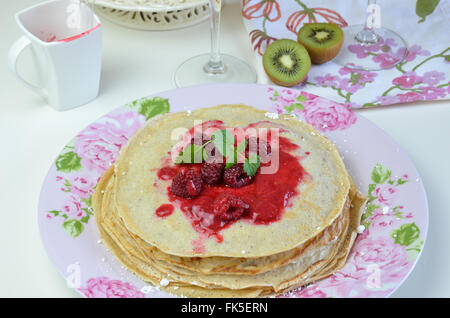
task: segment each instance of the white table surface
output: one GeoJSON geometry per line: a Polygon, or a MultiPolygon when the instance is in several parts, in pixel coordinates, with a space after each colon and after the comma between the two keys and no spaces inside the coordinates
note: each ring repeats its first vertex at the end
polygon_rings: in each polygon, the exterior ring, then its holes
{"type": "MultiPolygon", "coordinates": [[[[98,98],[86,105],[66,112],[57,112],[45,104],[40,98],[17,81],[7,67],[6,60],[8,49],[21,34],[14,20],[14,13],[39,1],[35,0],[2,1],[0,5],[0,58],[0,183],[0,241],[2,245],[0,256],[0,297],[79,297],[75,291],[66,287],[65,281],[58,273],[46,253],[40,239],[37,223],[37,207],[41,185],[51,164],[65,144],[93,120],[121,105],[138,98],[162,91],[174,88],[172,77],[178,65],[189,57],[208,51],[210,46],[209,27],[206,21],[192,27],[175,31],[153,32],[130,30],[103,20],[103,57],[101,86],[98,98]]],[[[383,129],[406,150],[421,175],[428,195],[430,211],[430,226],[423,253],[415,268],[403,285],[394,293],[394,297],[450,297],[450,185],[450,101],[437,101],[376,109],[357,111],[383,129]]],[[[261,66],[256,63],[240,13],[240,0],[228,1],[223,10],[221,34],[221,51],[239,57],[254,65],[259,72],[259,83],[268,83],[261,66]]],[[[24,52],[19,71],[27,78],[37,78],[32,71],[30,56],[24,52]]]]}

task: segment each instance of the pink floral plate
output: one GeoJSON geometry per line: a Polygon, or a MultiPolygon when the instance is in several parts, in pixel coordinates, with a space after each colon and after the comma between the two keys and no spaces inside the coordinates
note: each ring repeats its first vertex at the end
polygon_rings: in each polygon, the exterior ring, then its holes
{"type": "Polygon", "coordinates": [[[91,205],[91,196],[101,175],[114,161],[123,145],[150,118],[161,113],[190,110],[221,104],[243,103],[275,113],[288,113],[312,125],[336,144],[345,163],[359,190],[368,195],[370,201],[360,223],[366,228],[358,237],[345,266],[332,276],[299,290],[280,296],[285,297],[386,297],[393,293],[411,272],[423,249],[428,226],[428,209],[426,195],[418,172],[403,150],[386,134],[372,123],[346,106],[303,91],[272,86],[248,84],[214,84],[172,90],[137,100],[118,108],[97,120],[83,130],[64,147],[47,174],[41,191],[38,214],[38,222],[43,243],[49,256],[69,285],[87,297],[165,297],[170,296],[150,286],[124,268],[106,248],[99,239],[91,205]]]}

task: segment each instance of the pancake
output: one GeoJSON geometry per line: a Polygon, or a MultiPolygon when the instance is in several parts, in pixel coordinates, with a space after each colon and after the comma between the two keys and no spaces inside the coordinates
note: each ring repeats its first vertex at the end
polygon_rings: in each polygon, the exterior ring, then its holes
{"type": "Polygon", "coordinates": [[[118,215],[117,210],[110,198],[114,195],[113,190],[110,186],[107,192],[107,207],[104,213],[107,217],[105,221],[106,225],[117,230],[132,238],[136,249],[150,258],[170,263],[176,267],[179,267],[205,274],[220,273],[232,274],[236,275],[243,274],[256,274],[265,272],[277,267],[296,261],[300,258],[304,258],[308,252],[311,254],[319,243],[325,245],[330,241],[332,241],[342,228],[345,215],[341,214],[330,226],[312,239],[298,247],[288,251],[277,254],[259,258],[250,258],[242,257],[238,258],[224,257],[206,257],[202,258],[196,257],[180,257],[164,253],[128,231],[125,225],[118,215]]]}
{"type": "MultiPolygon", "coordinates": [[[[134,249],[130,233],[121,232],[117,229],[109,228],[106,232],[102,224],[109,218],[104,214],[111,210],[109,208],[103,209],[101,205],[106,206],[112,194],[111,182],[106,182],[105,177],[99,183],[99,188],[102,198],[95,197],[96,219],[103,241],[122,263],[133,272],[152,285],[157,285],[162,278],[167,278],[171,281],[170,286],[162,289],[175,294],[194,297],[201,295],[212,297],[245,297],[269,295],[290,290],[329,275],[339,269],[346,262],[341,260],[346,257],[351,246],[358,226],[364,201],[364,197],[358,194],[353,186],[347,201],[346,209],[343,213],[346,225],[342,231],[339,238],[333,241],[340,243],[334,249],[330,249],[329,257],[312,263],[305,271],[301,272],[298,266],[285,266],[263,275],[235,276],[231,278],[225,275],[200,275],[193,273],[179,273],[162,268],[153,261],[143,261],[138,250],[134,249]],[[276,287],[270,284],[274,278],[279,282],[276,287]],[[341,255],[336,262],[336,254],[341,255]],[[350,202],[353,202],[352,209],[350,202]],[[206,293],[209,289],[210,294],[206,293]]],[[[107,172],[105,176],[111,177],[111,173],[107,172]]],[[[122,227],[122,231],[126,232],[126,228],[122,227]]],[[[307,262],[303,258],[302,263],[307,262]]]]}
{"type": "MultiPolygon", "coordinates": [[[[327,277],[343,267],[357,235],[357,231],[367,198],[357,190],[342,161],[335,146],[310,126],[289,116],[267,117],[265,112],[243,105],[222,105],[187,113],[176,113],[161,115],[152,119],[137,132],[122,149],[116,163],[104,173],[95,190],[92,201],[96,223],[102,240],[105,245],[126,268],[146,282],[174,295],[193,297],[268,297],[290,291],[327,277]],[[221,242],[217,236],[206,236],[193,227],[178,199],[172,198],[170,193],[171,179],[161,178],[158,172],[164,167],[177,167],[171,161],[170,153],[182,149],[186,144],[186,133],[172,140],[170,133],[181,127],[189,130],[200,121],[217,124],[217,113],[222,121],[219,126],[239,128],[279,128],[281,139],[288,140],[287,155],[298,163],[295,169],[302,169],[302,174],[296,174],[288,167],[283,167],[288,177],[300,176],[296,187],[283,206],[283,212],[279,218],[263,224],[256,224],[243,217],[220,229],[221,242]],[[157,208],[168,203],[173,204],[174,212],[164,217],[157,216],[157,208]],[[193,243],[201,239],[203,246],[201,250],[196,249],[193,243]],[[169,281],[168,285],[160,286],[163,280],[169,281]]],[[[275,183],[259,191],[258,195],[279,191],[275,174],[275,183]]],[[[254,184],[261,184],[263,179],[255,179],[254,184]]]]}
{"type": "MultiPolygon", "coordinates": [[[[263,111],[245,105],[221,105],[215,107],[199,109],[190,113],[183,112],[166,114],[153,118],[129,140],[128,144],[121,150],[115,169],[114,198],[118,213],[129,231],[164,253],[184,257],[198,256],[203,257],[217,256],[230,257],[241,257],[244,250],[247,258],[268,256],[291,250],[313,238],[333,223],[343,210],[350,187],[350,181],[344,165],[334,144],[320,134],[311,126],[288,116],[280,115],[278,119],[269,119],[263,111]],[[185,216],[177,207],[173,214],[162,220],[155,215],[156,208],[167,202],[167,189],[169,182],[156,189],[154,185],[157,178],[157,172],[167,154],[180,140],[172,140],[170,133],[180,127],[191,128],[198,121],[208,122],[220,117],[225,127],[245,127],[252,123],[258,123],[258,128],[282,128],[280,136],[287,138],[299,147],[302,153],[306,152],[310,154],[301,160],[301,165],[310,177],[300,183],[296,191],[301,194],[293,198],[291,204],[285,210],[282,219],[265,226],[257,226],[240,220],[222,231],[223,243],[211,238],[204,240],[204,249],[200,252],[193,249],[192,242],[198,240],[199,236],[185,216]]],[[[300,156],[299,152],[292,155],[300,156]]]]}

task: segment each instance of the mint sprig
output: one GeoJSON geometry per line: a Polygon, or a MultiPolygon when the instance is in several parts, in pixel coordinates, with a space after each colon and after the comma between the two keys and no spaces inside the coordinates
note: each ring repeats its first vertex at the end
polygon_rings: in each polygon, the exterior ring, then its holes
{"type": "Polygon", "coordinates": [[[205,145],[200,145],[192,144],[185,147],[183,151],[179,154],[175,161],[176,164],[189,163],[200,163],[205,159],[207,158],[206,152],[204,148],[205,147],[207,143],[203,144],[205,145]]]}
{"type": "Polygon", "coordinates": [[[218,151],[226,158],[233,156],[234,152],[234,148],[235,138],[233,134],[229,131],[225,129],[221,130],[217,130],[211,135],[211,139],[212,141],[215,145],[218,151]]]}
{"type": "Polygon", "coordinates": [[[246,158],[243,165],[243,168],[245,172],[248,176],[252,176],[256,175],[258,169],[260,165],[260,158],[257,154],[253,153],[249,153],[249,158],[246,158]]]}
{"type": "MultiPolygon", "coordinates": [[[[238,159],[245,156],[245,151],[248,141],[245,139],[235,148],[235,138],[233,133],[225,129],[221,130],[216,130],[211,136],[211,140],[202,145],[197,145],[193,144],[186,146],[176,159],[175,164],[190,163],[200,163],[208,158],[205,148],[205,146],[212,142],[217,150],[226,158],[226,163],[225,167],[226,169],[231,167],[238,163],[238,159]]],[[[243,166],[245,172],[250,176],[254,176],[256,173],[260,165],[260,158],[257,154],[250,152],[249,158],[245,158],[243,166]]]]}

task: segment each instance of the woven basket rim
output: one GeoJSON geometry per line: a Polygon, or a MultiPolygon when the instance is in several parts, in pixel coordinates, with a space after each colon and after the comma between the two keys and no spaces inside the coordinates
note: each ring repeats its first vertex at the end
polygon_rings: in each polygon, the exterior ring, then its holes
{"type": "Polygon", "coordinates": [[[177,5],[168,6],[156,5],[150,0],[145,1],[149,3],[147,5],[139,4],[133,4],[131,0],[129,5],[116,3],[110,0],[86,0],[92,2],[97,6],[107,7],[108,8],[126,11],[154,12],[163,12],[189,9],[210,3],[208,0],[186,0],[186,3],[181,4],[177,5]]]}

